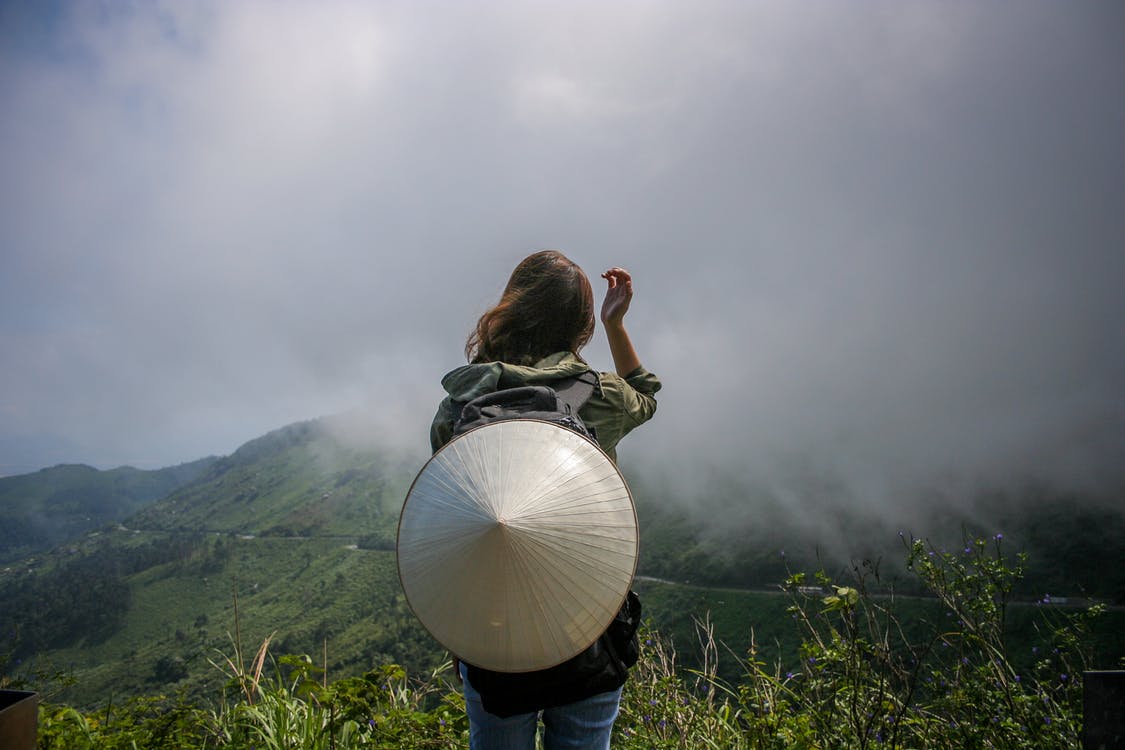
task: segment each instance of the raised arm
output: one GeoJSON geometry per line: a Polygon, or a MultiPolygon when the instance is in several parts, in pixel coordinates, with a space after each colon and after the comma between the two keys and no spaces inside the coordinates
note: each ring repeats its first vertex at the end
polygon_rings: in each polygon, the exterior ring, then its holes
{"type": "Polygon", "coordinates": [[[607,280],[608,286],[600,317],[605,329],[616,372],[624,378],[642,365],[632,344],[623,322],[624,317],[628,310],[633,295],[631,276],[625,269],[613,267],[601,275],[607,280]]]}

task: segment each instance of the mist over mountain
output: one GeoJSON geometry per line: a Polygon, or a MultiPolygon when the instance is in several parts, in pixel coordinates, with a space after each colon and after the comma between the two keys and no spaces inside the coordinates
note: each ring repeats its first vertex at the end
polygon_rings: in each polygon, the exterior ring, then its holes
{"type": "Polygon", "coordinates": [[[347,439],[347,414],[290,424],[246,443],[231,455],[216,460],[205,474],[129,519],[130,528],[187,532],[215,532],[288,537],[342,536],[368,538],[378,534],[382,548],[392,549],[399,508],[419,461],[414,457],[406,458],[393,448],[380,449],[364,440],[347,439]]]}
{"type": "Polygon", "coordinates": [[[0,478],[0,564],[40,552],[113,522],[119,522],[148,504],[164,497],[177,488],[188,484],[206,472],[218,459],[211,457],[161,469],[147,471],[125,466],[102,472],[90,466],[74,464],[46,468],[34,473],[0,478]]]}
{"type": "MultiPolygon", "coordinates": [[[[212,452],[225,454],[272,427],[375,399],[402,415],[388,432],[423,448],[442,373],[459,364],[465,335],[521,257],[538,248],[559,247],[593,276],[614,264],[629,268],[636,283],[629,328],[643,362],[666,382],[658,421],[624,447],[698,480],[705,462],[741,468],[745,480],[784,496],[803,493],[786,475],[845,483],[856,504],[898,505],[913,487],[930,492],[950,473],[1006,488],[1031,477],[1070,492],[1117,492],[1125,482],[1125,379],[1123,218],[1125,125],[1119,3],[894,3],[804,5],[800,3],[378,3],[111,4],[14,2],[0,12],[0,86],[7,116],[0,120],[0,239],[6,263],[1,278],[0,465],[66,461],[151,468],[212,452]]],[[[612,366],[600,333],[585,353],[596,367],[612,366]]]]}
{"type": "MultiPolygon", "coordinates": [[[[1004,487],[952,481],[930,487],[905,487],[895,496],[873,498],[858,494],[848,482],[826,475],[811,464],[776,469],[783,482],[748,481],[745,463],[700,462],[677,474],[646,459],[644,452],[625,449],[621,466],[636,499],[642,531],[640,574],[702,583],[759,587],[776,584],[794,566],[844,569],[862,559],[886,560],[892,570],[903,557],[902,541],[918,535],[940,547],[956,549],[965,535],[1002,536],[1010,551],[1027,551],[1032,559],[1023,593],[1086,595],[1125,602],[1125,570],[1121,540],[1125,537],[1125,512],[1103,495],[1068,491],[1039,481],[1004,487]]],[[[0,480],[0,495],[10,516],[2,560],[14,558],[78,536],[108,522],[122,521],[132,530],[186,534],[212,533],[291,538],[339,537],[351,539],[370,549],[393,550],[399,510],[410,484],[426,457],[366,408],[283,426],[244,444],[231,454],[153,472],[122,469],[102,473],[88,467],[67,466],[0,480]],[[38,536],[17,533],[34,527],[38,536]]]]}

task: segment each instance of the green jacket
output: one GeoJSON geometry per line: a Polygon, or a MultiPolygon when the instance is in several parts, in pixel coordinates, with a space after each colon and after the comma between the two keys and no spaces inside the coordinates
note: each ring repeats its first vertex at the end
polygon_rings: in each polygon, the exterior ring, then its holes
{"type": "MultiPolygon", "coordinates": [[[[432,424],[430,435],[432,448],[435,452],[451,439],[454,416],[450,401],[464,402],[499,389],[544,383],[584,373],[592,369],[571,352],[558,352],[539,361],[533,366],[518,366],[497,362],[465,365],[449,372],[441,381],[448,395],[440,404],[432,424]]],[[[654,394],[661,389],[660,379],[640,366],[624,378],[612,373],[598,372],[599,387],[578,413],[585,424],[595,432],[599,445],[616,462],[616,444],[629,432],[652,417],[657,406],[654,394]]]]}

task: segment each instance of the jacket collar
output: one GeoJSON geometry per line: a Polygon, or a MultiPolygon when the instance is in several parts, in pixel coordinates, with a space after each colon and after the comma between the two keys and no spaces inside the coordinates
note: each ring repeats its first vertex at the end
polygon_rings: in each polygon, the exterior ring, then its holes
{"type": "Polygon", "coordinates": [[[557,352],[542,359],[531,366],[522,366],[496,362],[464,365],[448,373],[442,380],[442,385],[452,399],[458,401],[467,401],[495,390],[552,381],[581,374],[592,369],[573,352],[557,352]]]}

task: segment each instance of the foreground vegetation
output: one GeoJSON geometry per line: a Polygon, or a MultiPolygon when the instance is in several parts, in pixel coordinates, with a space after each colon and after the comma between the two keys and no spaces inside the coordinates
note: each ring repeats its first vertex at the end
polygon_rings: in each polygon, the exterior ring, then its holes
{"type": "MultiPolygon", "coordinates": [[[[1019,581],[1024,560],[1005,556],[1001,537],[968,540],[957,552],[941,552],[916,539],[906,540],[908,568],[941,605],[934,618],[904,620],[895,597],[873,596],[881,586],[875,566],[858,565],[845,582],[795,573],[786,582],[791,623],[800,636],[797,662],[766,662],[755,642],[738,659],[741,675],[733,681],[719,677],[717,663],[735,655],[720,651],[708,620],[698,623],[699,668],[681,668],[672,644],[655,631],[643,634],[643,655],[627,686],[613,746],[620,748],[867,748],[871,747],[982,748],[1078,748],[1081,723],[1081,674],[1087,667],[1086,626],[1103,613],[1100,605],[1073,612],[1045,606],[1038,609],[1036,657],[1028,669],[1017,668],[1006,635],[1010,598],[1019,581]]],[[[40,709],[40,748],[456,748],[468,745],[464,709],[447,664],[412,679],[400,666],[385,665],[359,676],[328,682],[309,656],[272,657],[269,636],[252,656],[243,652],[238,620],[227,656],[216,654],[211,663],[226,675],[226,688],[204,703],[181,696],[139,698],[87,712],[47,702],[40,709]]]]}

